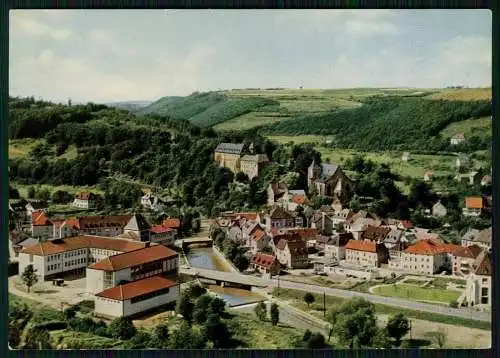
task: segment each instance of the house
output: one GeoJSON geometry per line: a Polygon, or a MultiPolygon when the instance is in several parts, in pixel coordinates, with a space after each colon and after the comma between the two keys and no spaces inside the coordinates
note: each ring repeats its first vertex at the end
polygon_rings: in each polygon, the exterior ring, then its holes
{"type": "Polygon", "coordinates": [[[472,229],[468,228],[470,229],[462,236],[461,241],[461,245],[466,247],[468,246],[475,245],[475,239],[477,235],[479,232],[480,231],[476,229],[472,229]]]}
{"type": "Polygon", "coordinates": [[[131,219],[132,215],[129,214],[125,215],[99,216],[85,216],[78,218],[68,218],[59,228],[59,237],[62,238],[77,235],[88,235],[110,237],[114,237],[123,234],[124,228],[131,219]]]}
{"type": "Polygon", "coordinates": [[[167,227],[163,225],[155,225],[150,228],[150,241],[156,243],[164,245],[169,246],[173,245],[175,241],[175,233],[176,233],[174,229],[167,227]]]}
{"type": "Polygon", "coordinates": [[[384,226],[372,226],[368,225],[362,232],[360,238],[360,240],[366,241],[366,240],[375,242],[380,243],[384,242],[384,241],[391,231],[392,230],[388,227],[384,226]]]}
{"type": "Polygon", "coordinates": [[[377,227],[382,225],[381,221],[368,216],[364,217],[355,215],[350,220],[346,221],[345,226],[345,231],[352,233],[355,239],[360,239],[362,234],[368,226],[377,227]]]}
{"type": "Polygon", "coordinates": [[[478,232],[474,239],[474,243],[483,248],[489,251],[492,249],[492,227],[485,229],[478,232]]]}
{"type": "Polygon", "coordinates": [[[88,265],[112,255],[124,252],[136,250],[144,247],[144,243],[137,242],[115,238],[91,236],[78,236],[73,238],[58,239],[35,243],[22,249],[19,253],[18,259],[19,263],[19,272],[23,272],[28,265],[32,264],[37,271],[37,274],[42,281],[48,278],[74,273],[85,274],[85,269],[88,265]]]}
{"type": "Polygon", "coordinates": [[[261,229],[260,225],[258,222],[252,221],[246,221],[241,225],[242,237],[243,242],[246,247],[250,247],[250,240],[251,236],[256,230],[261,229]]]}
{"type": "Polygon", "coordinates": [[[110,318],[134,316],[168,304],[177,301],[180,291],[180,285],[176,282],[160,276],[154,276],[140,280],[123,284],[113,287],[107,289],[94,295],[95,307],[94,311],[95,315],[110,318]]]}
{"type": "Polygon", "coordinates": [[[404,152],[402,156],[402,161],[407,162],[409,161],[410,157],[410,153],[408,152],[404,152]]]}
{"type": "Polygon", "coordinates": [[[454,135],[450,138],[450,144],[453,145],[457,145],[464,142],[465,141],[465,137],[464,133],[458,133],[454,135]]]}
{"type": "Polygon", "coordinates": [[[288,190],[287,186],[283,183],[273,183],[268,186],[267,191],[267,202],[268,206],[275,206],[275,204],[287,194],[288,190]]]}
{"type": "Polygon", "coordinates": [[[31,216],[31,234],[33,238],[42,239],[47,239],[53,237],[53,225],[47,215],[42,211],[34,211],[31,216]]]}
{"type": "Polygon", "coordinates": [[[265,225],[268,232],[272,228],[291,228],[295,227],[295,217],[289,212],[281,207],[277,206],[271,209],[270,213],[265,216],[265,225]]]}
{"type": "Polygon", "coordinates": [[[25,245],[29,246],[30,245],[35,244],[39,241],[36,239],[28,238],[26,234],[22,232],[16,231],[9,231],[9,259],[13,259],[17,258],[19,253],[25,246],[25,245]]]}
{"type": "Polygon", "coordinates": [[[281,266],[291,269],[307,268],[309,264],[308,257],[307,247],[305,242],[299,238],[288,240],[283,238],[279,240],[276,246],[276,256],[281,266]]]}
{"type": "Polygon", "coordinates": [[[323,234],[324,235],[332,235],[333,233],[334,226],[333,221],[333,219],[324,212],[320,212],[314,214],[311,221],[311,228],[317,229],[319,233],[323,234]]]}
{"type": "Polygon", "coordinates": [[[181,226],[182,224],[180,219],[178,218],[167,218],[163,220],[162,225],[169,228],[174,229],[176,232],[177,235],[181,228],[181,226]]]}
{"type": "Polygon", "coordinates": [[[477,196],[471,196],[465,198],[465,206],[463,209],[463,215],[466,216],[478,217],[482,214],[485,207],[485,201],[483,197],[477,196]]]}
{"type": "Polygon", "coordinates": [[[354,194],[354,187],[352,181],[347,177],[339,166],[335,164],[328,164],[322,163],[319,165],[314,160],[308,169],[307,179],[309,191],[316,190],[318,195],[323,196],[331,197],[338,200],[344,205],[348,203],[354,194]]]}
{"type": "Polygon", "coordinates": [[[459,168],[460,169],[470,167],[471,163],[471,161],[468,156],[461,154],[462,155],[458,155],[455,160],[455,165],[458,171],[459,168]]]}
{"type": "Polygon", "coordinates": [[[490,186],[492,183],[492,179],[491,175],[486,175],[482,177],[481,182],[481,186],[490,186]]]}
{"type": "Polygon", "coordinates": [[[125,281],[131,282],[158,275],[166,277],[176,277],[178,273],[178,254],[174,251],[162,245],[150,245],[146,242],[145,247],[130,251],[109,256],[91,265],[86,268],[86,282],[87,292],[93,294],[97,293],[120,284],[125,281]]]}
{"type": "Polygon", "coordinates": [[[442,201],[439,201],[433,205],[432,208],[431,213],[433,217],[443,217],[447,215],[447,210],[445,206],[440,202],[442,201]]]}
{"type": "Polygon", "coordinates": [[[419,241],[409,247],[401,253],[401,258],[389,264],[389,268],[397,268],[416,273],[431,275],[446,270],[452,271],[452,260],[453,254],[459,247],[458,245],[446,244],[430,239],[419,241]]]}
{"type": "Polygon", "coordinates": [[[477,245],[472,245],[466,247],[462,246],[458,247],[453,253],[452,264],[452,274],[456,276],[467,277],[472,273],[473,269],[473,265],[476,259],[481,252],[485,250],[477,245]]]}
{"type": "Polygon", "coordinates": [[[92,209],[97,207],[99,196],[91,192],[87,191],[83,191],[76,194],[74,200],[72,204],[75,207],[83,209],[92,209]]]}
{"type": "Polygon", "coordinates": [[[243,243],[243,234],[241,229],[237,223],[233,223],[233,224],[227,231],[227,237],[236,243],[241,244],[243,243]]]}
{"type": "Polygon", "coordinates": [[[383,243],[377,243],[373,241],[365,240],[350,240],[345,246],[345,259],[347,264],[354,264],[358,266],[379,267],[382,263],[387,263],[389,255],[387,249],[383,243]]]}
{"type": "Polygon", "coordinates": [[[150,241],[151,226],[141,214],[133,214],[133,215],[123,229],[123,234],[120,235],[121,237],[144,242],[146,241],[150,241]]]}
{"type": "Polygon", "coordinates": [[[161,210],[164,204],[162,200],[157,196],[150,192],[145,194],[145,195],[141,197],[141,205],[146,208],[154,211],[158,211],[161,210]]]}
{"type": "Polygon", "coordinates": [[[269,247],[272,251],[273,247],[270,241],[272,241],[270,237],[262,228],[258,227],[250,236],[249,243],[250,253],[255,254],[263,250],[267,247],[269,247]]]}
{"type": "Polygon", "coordinates": [[[48,204],[44,201],[30,201],[26,204],[25,208],[26,210],[26,214],[28,218],[31,217],[34,212],[45,211],[48,209],[48,204]]]}
{"type": "Polygon", "coordinates": [[[475,306],[479,305],[483,306],[491,306],[492,292],[492,282],[491,278],[492,270],[492,262],[490,253],[483,251],[477,257],[472,266],[472,273],[468,276],[465,293],[466,299],[469,306],[475,306]]]}
{"type": "Polygon", "coordinates": [[[247,175],[250,180],[258,176],[264,167],[269,164],[269,160],[266,154],[255,154],[253,155],[245,155],[241,157],[240,164],[240,171],[247,175]]]}
{"type": "Polygon", "coordinates": [[[471,185],[480,184],[480,176],[478,172],[476,171],[470,171],[472,172],[456,174],[455,179],[456,180],[460,183],[471,185]]]}
{"type": "Polygon", "coordinates": [[[306,194],[304,190],[288,190],[288,191],[283,197],[283,202],[285,209],[291,211],[295,211],[298,207],[308,205],[309,202],[306,194]]]}
{"type": "Polygon", "coordinates": [[[432,180],[433,176],[434,175],[432,171],[426,171],[424,174],[423,180],[426,182],[428,182],[432,180]]]}
{"type": "Polygon", "coordinates": [[[284,229],[283,232],[285,233],[289,233],[293,235],[297,236],[302,240],[306,242],[306,241],[311,240],[315,240],[319,235],[319,231],[313,228],[293,228],[291,229],[284,229]]]}
{"type": "Polygon", "coordinates": [[[349,241],[354,239],[352,233],[341,233],[333,236],[325,245],[325,257],[329,258],[333,258],[339,261],[345,259],[345,247],[349,241]]]}
{"type": "Polygon", "coordinates": [[[263,253],[257,253],[252,256],[250,263],[252,268],[256,270],[257,272],[261,273],[264,277],[269,279],[273,276],[280,274],[280,265],[278,261],[275,256],[263,253]]]}

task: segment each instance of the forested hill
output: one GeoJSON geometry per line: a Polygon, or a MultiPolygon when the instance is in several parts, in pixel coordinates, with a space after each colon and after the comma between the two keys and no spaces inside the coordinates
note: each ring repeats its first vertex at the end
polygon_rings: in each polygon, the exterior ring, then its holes
{"type": "Polygon", "coordinates": [[[12,142],[33,146],[24,155],[10,156],[9,161],[9,177],[14,183],[83,186],[99,186],[106,194],[106,205],[120,204],[124,207],[133,207],[139,200],[140,186],[116,181],[117,176],[124,176],[143,184],[149,184],[170,190],[186,206],[199,208],[201,212],[210,215],[222,210],[229,210],[245,207],[252,208],[265,202],[265,190],[272,177],[266,176],[258,182],[233,185],[233,174],[224,168],[217,167],[213,160],[213,152],[219,141],[236,142],[253,142],[257,150],[265,153],[271,158],[277,146],[254,133],[228,133],[220,135],[211,129],[203,129],[186,121],[157,116],[136,116],[127,111],[94,104],[68,106],[36,101],[32,98],[10,98],[9,135],[12,142]]]}
{"type": "MultiPolygon", "coordinates": [[[[490,117],[492,113],[491,102],[487,100],[473,101],[465,101],[433,100],[422,98],[383,97],[374,97],[365,100],[363,105],[357,108],[339,110],[327,114],[314,116],[306,115],[270,125],[265,125],[260,128],[260,133],[276,135],[295,135],[312,134],[329,136],[333,137],[334,145],[343,148],[350,148],[368,150],[398,150],[407,149],[420,150],[424,149],[433,150],[453,150],[449,146],[449,140],[441,135],[442,131],[452,124],[468,120],[490,117]]],[[[491,143],[491,130],[490,135],[474,136],[467,137],[469,144],[473,145],[475,150],[487,148],[491,143]]],[[[488,126],[491,128],[491,119],[488,126]]]]}

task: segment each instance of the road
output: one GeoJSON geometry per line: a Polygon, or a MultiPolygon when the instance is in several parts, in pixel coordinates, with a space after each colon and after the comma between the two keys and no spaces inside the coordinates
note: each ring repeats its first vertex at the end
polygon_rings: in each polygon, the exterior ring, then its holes
{"type": "MultiPolygon", "coordinates": [[[[318,332],[322,334],[326,337],[328,337],[328,332],[326,332],[325,327],[327,323],[325,321],[322,325],[318,320],[314,320],[309,317],[305,314],[300,311],[282,303],[278,301],[279,309],[279,322],[282,324],[299,329],[304,331],[308,329],[312,332],[318,332]]],[[[257,303],[247,305],[231,308],[231,310],[247,313],[255,315],[254,309],[257,303]]],[[[270,302],[266,301],[269,311],[270,302]]]]}
{"type": "MultiPolygon", "coordinates": [[[[280,280],[279,284],[281,288],[292,289],[320,294],[325,293],[326,295],[339,297],[347,299],[356,297],[360,297],[376,304],[382,304],[407,309],[458,317],[465,319],[469,319],[481,321],[491,322],[491,313],[487,312],[480,312],[468,309],[459,309],[407,300],[393,297],[384,297],[366,293],[351,291],[295,282],[280,280]]],[[[185,269],[181,268],[180,272],[187,274],[192,274],[197,271],[200,276],[208,278],[218,278],[222,280],[231,280],[256,286],[274,288],[278,286],[278,279],[267,279],[241,274],[202,269],[185,269]]]]}

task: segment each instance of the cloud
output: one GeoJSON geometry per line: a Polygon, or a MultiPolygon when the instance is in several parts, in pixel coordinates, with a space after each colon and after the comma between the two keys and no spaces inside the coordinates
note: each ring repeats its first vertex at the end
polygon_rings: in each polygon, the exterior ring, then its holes
{"type": "Polygon", "coordinates": [[[444,44],[441,56],[449,63],[476,65],[491,66],[492,64],[492,43],[490,38],[477,36],[459,36],[444,44]]]}
{"type": "Polygon", "coordinates": [[[22,12],[16,11],[11,12],[11,32],[16,32],[20,30],[29,35],[33,36],[50,37],[57,40],[63,40],[67,39],[72,35],[72,31],[70,29],[61,27],[50,26],[40,21],[35,18],[30,16],[29,13],[22,12]]]}
{"type": "Polygon", "coordinates": [[[346,21],[345,26],[346,35],[369,37],[381,35],[395,35],[399,33],[398,27],[393,24],[388,22],[378,21],[362,21],[355,20],[351,21],[346,21]]]}
{"type": "Polygon", "coordinates": [[[90,40],[103,42],[108,43],[114,41],[116,38],[114,32],[108,29],[98,28],[100,29],[93,29],[88,32],[88,36],[90,40]]]}

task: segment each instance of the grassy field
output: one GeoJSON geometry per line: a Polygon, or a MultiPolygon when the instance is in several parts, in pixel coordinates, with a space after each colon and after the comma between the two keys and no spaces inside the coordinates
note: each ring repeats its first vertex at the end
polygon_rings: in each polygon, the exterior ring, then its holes
{"type": "Polygon", "coordinates": [[[214,129],[222,131],[235,130],[246,130],[255,127],[279,122],[290,117],[284,115],[277,113],[255,112],[251,112],[232,119],[218,124],[214,126],[214,129]]]}
{"type": "Polygon", "coordinates": [[[492,96],[492,88],[471,88],[469,89],[446,89],[439,92],[426,97],[425,98],[438,100],[439,99],[447,100],[464,101],[487,100],[491,100],[492,96]]]}
{"type": "MultiPolygon", "coordinates": [[[[37,188],[50,190],[49,191],[52,193],[58,190],[66,191],[72,194],[82,191],[89,190],[97,194],[102,194],[104,193],[94,186],[80,186],[62,185],[56,186],[48,184],[42,184],[40,185],[36,185],[37,188]]],[[[27,192],[29,190],[27,189],[33,185],[29,185],[21,184],[14,182],[9,183],[18,190],[21,196],[26,198],[28,197],[27,192]]]]}
{"type": "Polygon", "coordinates": [[[276,326],[272,326],[270,322],[263,322],[259,321],[250,314],[240,313],[235,313],[229,324],[236,333],[234,338],[243,342],[244,343],[242,348],[257,349],[268,349],[291,348],[294,340],[301,336],[301,333],[297,329],[279,324],[276,326]]]}
{"type": "Polygon", "coordinates": [[[440,302],[447,304],[458,299],[460,295],[459,292],[444,289],[436,288],[419,287],[414,285],[406,284],[397,284],[393,285],[387,285],[374,288],[373,292],[382,296],[404,298],[417,301],[429,301],[440,302]]]}
{"type": "Polygon", "coordinates": [[[68,344],[74,343],[76,341],[85,349],[123,349],[125,342],[123,341],[110,338],[103,337],[88,333],[71,331],[72,330],[58,330],[56,331],[51,331],[50,334],[53,341],[57,346],[61,345],[63,347],[68,344]]]}
{"type": "Polygon", "coordinates": [[[23,157],[27,156],[30,151],[37,145],[43,142],[43,139],[38,139],[27,138],[23,139],[9,140],[8,155],[9,158],[16,158],[23,157]]]}
{"type": "Polygon", "coordinates": [[[483,137],[492,135],[492,121],[490,117],[483,117],[476,119],[471,119],[451,124],[441,131],[441,135],[445,138],[449,138],[458,133],[464,133],[466,138],[473,136],[483,137]]]}
{"type": "MultiPolygon", "coordinates": [[[[460,317],[448,316],[426,312],[411,310],[385,305],[375,304],[377,314],[386,315],[390,315],[402,313],[408,317],[428,321],[454,325],[490,331],[491,329],[491,323],[461,318],[460,317]]],[[[310,311],[303,299],[305,292],[296,290],[284,289],[279,289],[279,296],[277,295],[278,289],[274,289],[272,294],[281,299],[288,300],[293,306],[305,311],[310,311]]],[[[315,303],[311,305],[311,314],[315,315],[319,318],[324,319],[322,309],[323,295],[317,294],[312,294],[315,298],[315,303]]],[[[332,296],[326,296],[326,303],[327,311],[342,304],[346,300],[341,298],[332,296]]]]}

